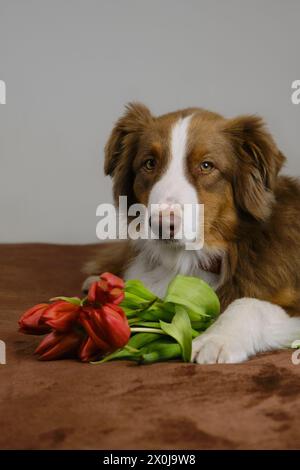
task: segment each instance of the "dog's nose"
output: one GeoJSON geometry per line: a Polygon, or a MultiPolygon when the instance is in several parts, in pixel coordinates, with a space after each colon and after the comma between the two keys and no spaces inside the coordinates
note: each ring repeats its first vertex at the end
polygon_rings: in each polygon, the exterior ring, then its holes
{"type": "Polygon", "coordinates": [[[151,215],[149,219],[149,224],[153,233],[161,239],[167,239],[174,238],[176,232],[176,228],[177,222],[175,213],[172,209],[168,211],[160,211],[155,215],[151,215]]]}
{"type": "Polygon", "coordinates": [[[169,229],[170,235],[170,237],[174,237],[175,227],[175,214],[173,210],[170,211],[170,212],[166,214],[162,212],[159,212],[159,224],[160,230],[163,230],[164,226],[164,224],[166,224],[166,228],[169,229]]]}

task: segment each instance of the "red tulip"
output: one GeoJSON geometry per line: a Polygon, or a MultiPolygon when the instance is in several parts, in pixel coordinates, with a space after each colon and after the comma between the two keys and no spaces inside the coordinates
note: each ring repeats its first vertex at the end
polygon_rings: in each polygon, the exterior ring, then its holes
{"type": "Polygon", "coordinates": [[[88,294],[88,301],[93,304],[98,303],[101,305],[108,303],[118,304],[121,303],[124,298],[124,289],[125,285],[122,279],[110,273],[102,273],[100,277],[99,281],[94,282],[90,287],[88,294]]]}
{"type": "Polygon", "coordinates": [[[131,332],[128,322],[127,318],[122,308],[117,305],[111,304],[107,304],[102,307],[103,314],[103,319],[106,326],[107,332],[108,337],[111,344],[114,345],[114,348],[120,348],[126,345],[129,340],[131,332]]]}
{"type": "Polygon", "coordinates": [[[83,336],[82,332],[78,331],[71,331],[67,333],[61,333],[53,331],[46,336],[35,350],[35,354],[39,354],[39,359],[44,360],[51,360],[60,358],[69,355],[75,354],[78,350],[83,340],[83,336]]]}
{"type": "Polygon", "coordinates": [[[45,312],[44,316],[44,320],[50,327],[59,332],[65,332],[70,330],[77,319],[80,311],[81,307],[67,301],[62,300],[52,303],[45,312]]]}
{"type": "Polygon", "coordinates": [[[50,326],[46,325],[44,319],[44,315],[48,308],[50,304],[42,303],[36,305],[25,312],[21,317],[19,321],[20,330],[24,333],[30,334],[34,334],[38,335],[47,333],[51,330],[50,326]]]}
{"type": "Polygon", "coordinates": [[[100,352],[99,348],[90,337],[87,337],[87,338],[82,345],[79,352],[79,357],[82,362],[88,362],[94,359],[98,356],[100,352]]]}
{"type": "Polygon", "coordinates": [[[112,352],[126,345],[131,333],[127,318],[122,308],[118,305],[124,298],[125,283],[122,279],[110,273],[103,273],[91,287],[88,294],[88,298],[81,301],[77,298],[58,297],[50,304],[38,304],[24,313],[19,321],[20,330],[26,333],[39,334],[49,333],[35,350],[41,360],[52,360],[71,355],[77,356],[83,361],[89,361],[104,353],[112,352]]]}
{"type": "Polygon", "coordinates": [[[111,352],[126,345],[130,337],[130,330],[126,316],[123,311],[119,306],[112,304],[107,304],[99,308],[89,307],[83,308],[80,314],[80,322],[85,329],[88,335],[98,347],[101,352],[111,352]]]}

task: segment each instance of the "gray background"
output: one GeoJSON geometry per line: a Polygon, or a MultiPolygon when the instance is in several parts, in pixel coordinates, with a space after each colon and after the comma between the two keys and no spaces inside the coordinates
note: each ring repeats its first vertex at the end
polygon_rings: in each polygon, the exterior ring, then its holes
{"type": "Polygon", "coordinates": [[[202,106],[230,116],[242,113],[258,113],[266,119],[280,147],[289,158],[286,170],[293,175],[300,174],[300,156],[298,140],[300,117],[300,107],[291,103],[291,83],[300,77],[299,63],[300,49],[300,0],[295,0],[84,0],[0,0],[0,78],[7,84],[7,105],[0,105],[0,242],[39,241],[83,243],[96,241],[96,205],[110,201],[111,182],[102,175],[103,147],[114,122],[122,112],[124,104],[132,99],[144,102],[157,114],[188,106],[202,106]]]}

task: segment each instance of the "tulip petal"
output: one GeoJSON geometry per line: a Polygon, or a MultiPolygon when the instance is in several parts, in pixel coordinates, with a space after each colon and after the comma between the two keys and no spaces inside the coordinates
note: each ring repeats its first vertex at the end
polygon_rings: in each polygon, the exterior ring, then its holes
{"type": "Polygon", "coordinates": [[[49,307],[45,313],[44,316],[45,323],[50,326],[54,329],[60,332],[65,332],[70,330],[74,324],[78,317],[81,307],[72,303],[64,301],[57,301],[49,306],[49,307]]]}
{"type": "Polygon", "coordinates": [[[90,303],[94,303],[96,301],[97,287],[97,281],[92,283],[89,289],[87,298],[90,303]]]}
{"type": "Polygon", "coordinates": [[[102,307],[104,315],[103,319],[106,325],[106,331],[109,336],[110,342],[115,348],[119,348],[124,346],[129,341],[130,335],[130,328],[126,317],[124,313],[120,307],[116,308],[112,308],[112,306],[106,305],[102,307]]]}
{"type": "Polygon", "coordinates": [[[25,312],[24,313],[19,320],[20,331],[24,333],[31,334],[44,334],[50,331],[50,327],[45,324],[44,317],[45,313],[49,307],[50,304],[42,303],[36,305],[25,312]]]}
{"type": "Polygon", "coordinates": [[[34,353],[34,354],[38,354],[38,355],[43,353],[50,347],[51,347],[56,344],[57,340],[57,338],[54,331],[53,333],[53,331],[47,335],[41,342],[36,349],[34,353]]]}
{"type": "Polygon", "coordinates": [[[99,348],[95,342],[89,337],[88,337],[82,345],[79,352],[79,357],[82,362],[87,362],[97,358],[101,352],[99,348]]]}
{"type": "Polygon", "coordinates": [[[79,347],[82,341],[82,334],[76,331],[72,331],[66,334],[60,333],[54,331],[47,335],[34,352],[39,355],[39,359],[44,360],[51,360],[60,358],[70,354],[74,354],[79,347]]]}
{"type": "Polygon", "coordinates": [[[118,288],[124,289],[125,285],[124,280],[119,277],[111,273],[107,272],[100,274],[100,278],[101,280],[105,280],[111,288],[116,287],[120,287],[118,288]]]}
{"type": "Polygon", "coordinates": [[[105,340],[103,337],[103,329],[101,324],[101,328],[97,327],[97,323],[95,321],[95,317],[99,314],[95,313],[95,310],[90,308],[91,309],[85,309],[81,312],[79,317],[81,325],[83,326],[86,332],[91,338],[101,351],[106,352],[111,351],[111,347],[105,340]]]}
{"type": "Polygon", "coordinates": [[[117,304],[121,303],[124,299],[125,295],[124,291],[125,285],[124,281],[120,278],[110,273],[103,273],[99,278],[99,280],[91,284],[88,294],[87,298],[89,303],[95,306],[99,306],[103,305],[107,303],[113,303],[117,304]]]}

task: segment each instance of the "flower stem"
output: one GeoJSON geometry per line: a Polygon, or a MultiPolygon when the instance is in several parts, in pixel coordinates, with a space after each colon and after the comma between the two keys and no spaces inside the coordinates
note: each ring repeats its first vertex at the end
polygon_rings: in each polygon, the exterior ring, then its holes
{"type": "Polygon", "coordinates": [[[153,333],[157,333],[165,335],[167,334],[162,330],[158,328],[154,328],[140,327],[132,327],[131,329],[130,327],[132,333],[138,332],[153,333]]]}

